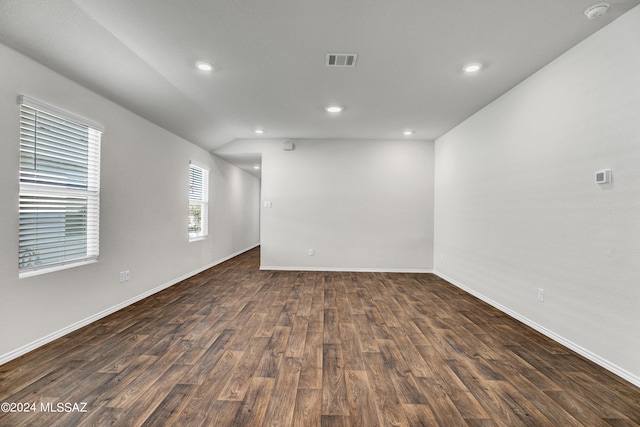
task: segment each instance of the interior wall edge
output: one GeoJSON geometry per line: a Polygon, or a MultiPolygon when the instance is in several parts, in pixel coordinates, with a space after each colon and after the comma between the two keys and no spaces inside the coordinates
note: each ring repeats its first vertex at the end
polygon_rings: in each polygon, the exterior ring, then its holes
{"type": "Polygon", "coordinates": [[[0,356],[0,365],[15,359],[68,334],[101,319],[122,309],[181,282],[206,270],[259,246],[261,244],[257,243],[252,246],[240,250],[172,280],[118,304],[65,327],[5,354],[0,356]]]}
{"type": "Polygon", "coordinates": [[[409,273],[432,274],[435,272],[431,269],[397,269],[375,268],[371,268],[329,267],[305,267],[283,266],[260,266],[260,270],[267,271],[306,271],[329,272],[360,272],[365,273],[369,272],[374,273],[409,273]]]}
{"type": "Polygon", "coordinates": [[[640,388],[640,377],[581,346],[545,327],[516,312],[476,291],[472,288],[435,270],[434,274],[453,285],[515,319],[537,331],[565,347],[575,352],[612,373],[640,388]]]}

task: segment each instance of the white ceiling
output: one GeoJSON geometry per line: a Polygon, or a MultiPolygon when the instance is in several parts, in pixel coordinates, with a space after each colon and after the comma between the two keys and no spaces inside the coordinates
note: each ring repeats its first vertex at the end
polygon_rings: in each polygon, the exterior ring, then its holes
{"type": "Polygon", "coordinates": [[[399,139],[407,127],[417,132],[410,138],[434,140],[585,38],[636,5],[640,0],[612,0],[608,14],[589,21],[582,12],[597,0],[106,0],[0,0],[0,41],[174,133],[211,151],[238,138],[342,138],[399,139]],[[325,54],[331,52],[359,53],[356,68],[325,68],[325,54]],[[462,66],[472,60],[486,64],[480,75],[463,75],[462,66]],[[216,72],[207,74],[195,69],[194,62],[204,59],[215,63],[216,72]],[[335,117],[323,111],[327,103],[340,103],[346,110],[335,117]],[[260,137],[253,132],[257,126],[266,132],[260,137]]]}

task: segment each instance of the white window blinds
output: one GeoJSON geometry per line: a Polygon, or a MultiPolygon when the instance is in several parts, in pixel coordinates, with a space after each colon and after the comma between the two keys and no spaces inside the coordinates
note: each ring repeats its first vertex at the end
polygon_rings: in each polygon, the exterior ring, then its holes
{"type": "Polygon", "coordinates": [[[190,241],[206,238],[208,235],[208,198],[209,170],[191,163],[189,166],[189,222],[188,226],[189,234],[190,241]]]}
{"type": "Polygon", "coordinates": [[[99,198],[100,176],[100,143],[102,128],[98,125],[27,97],[20,97],[20,152],[19,239],[19,269],[21,277],[96,260],[99,252],[99,198]]]}

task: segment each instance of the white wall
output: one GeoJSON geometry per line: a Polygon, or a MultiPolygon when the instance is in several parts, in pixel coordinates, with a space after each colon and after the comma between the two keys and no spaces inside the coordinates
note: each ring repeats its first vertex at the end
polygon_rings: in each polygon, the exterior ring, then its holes
{"type": "Polygon", "coordinates": [[[444,277],[486,299],[640,386],[640,184],[640,42],[640,7],[636,7],[544,68],[499,99],[436,141],[435,216],[435,270],[444,277]],[[594,172],[605,168],[612,168],[613,182],[607,185],[594,184],[594,172]],[[537,288],[545,289],[545,302],[537,302],[537,288]]]}
{"type": "Polygon", "coordinates": [[[56,336],[188,275],[259,243],[259,180],[196,146],[154,125],[0,44],[0,213],[0,364],[56,336]],[[18,280],[18,203],[19,111],[15,97],[24,94],[101,123],[106,129],[102,141],[100,256],[99,263],[18,280]],[[210,166],[210,238],[189,244],[187,232],[187,186],[189,159],[210,166]],[[130,270],[131,281],[119,284],[119,271],[130,270]]]}
{"type": "Polygon", "coordinates": [[[265,269],[352,270],[387,271],[428,271],[432,270],[433,226],[433,142],[406,140],[393,141],[371,140],[294,140],[294,151],[282,151],[282,141],[236,141],[218,150],[224,154],[262,152],[262,200],[272,202],[272,208],[262,208],[261,225],[261,266],[265,269]],[[310,248],[315,250],[314,256],[307,255],[310,248]]]}

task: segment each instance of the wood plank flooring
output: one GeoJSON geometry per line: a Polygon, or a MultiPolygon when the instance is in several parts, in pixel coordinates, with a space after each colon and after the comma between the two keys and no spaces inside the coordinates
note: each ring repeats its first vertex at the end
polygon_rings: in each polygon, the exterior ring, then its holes
{"type": "Polygon", "coordinates": [[[0,402],[35,404],[35,411],[19,413],[0,412],[0,426],[364,426],[555,426],[640,426],[640,390],[435,276],[426,274],[287,272],[258,271],[259,249],[255,249],[180,283],[0,367],[0,402]],[[86,403],[85,413],[71,405],[86,403]]]}

